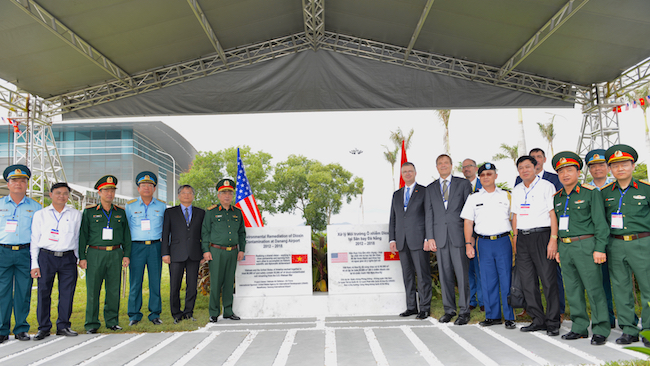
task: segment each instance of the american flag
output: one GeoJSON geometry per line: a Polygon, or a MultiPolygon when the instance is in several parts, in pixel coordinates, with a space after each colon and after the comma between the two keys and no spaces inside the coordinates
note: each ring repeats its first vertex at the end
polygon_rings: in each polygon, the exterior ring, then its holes
{"type": "Polygon", "coordinates": [[[243,164],[240,156],[240,152],[238,147],[237,156],[237,162],[236,207],[241,208],[244,218],[245,227],[262,227],[264,226],[261,215],[251,190],[250,185],[246,176],[243,164]]]}
{"type": "Polygon", "coordinates": [[[332,253],[331,256],[331,262],[334,263],[347,263],[348,261],[348,253],[332,253]]]}
{"type": "Polygon", "coordinates": [[[255,255],[245,255],[243,259],[237,264],[241,265],[254,265],[256,264],[255,255]]]}

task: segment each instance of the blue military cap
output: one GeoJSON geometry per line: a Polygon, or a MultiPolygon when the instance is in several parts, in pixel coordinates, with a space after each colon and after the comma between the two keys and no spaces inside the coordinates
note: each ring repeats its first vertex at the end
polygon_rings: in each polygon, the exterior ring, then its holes
{"type": "Polygon", "coordinates": [[[603,149],[594,149],[587,153],[585,160],[588,167],[590,164],[599,163],[603,163],[607,162],[605,157],[606,151],[603,149]]]}
{"type": "Polygon", "coordinates": [[[8,167],[4,170],[3,176],[6,181],[13,178],[25,178],[29,179],[31,177],[31,173],[30,169],[26,166],[21,164],[15,164],[17,165],[12,165],[8,167]]]}
{"type": "Polygon", "coordinates": [[[154,185],[155,187],[157,184],[157,176],[152,172],[148,171],[144,171],[140,173],[136,177],[135,181],[137,186],[138,186],[142,183],[150,183],[154,185]]]}

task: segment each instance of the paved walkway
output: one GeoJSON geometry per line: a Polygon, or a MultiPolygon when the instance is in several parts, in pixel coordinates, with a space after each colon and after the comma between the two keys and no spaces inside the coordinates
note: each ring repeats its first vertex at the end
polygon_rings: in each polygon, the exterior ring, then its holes
{"type": "MultiPolygon", "coordinates": [[[[485,328],[475,325],[457,326],[439,323],[434,319],[423,321],[383,316],[369,317],[352,317],[292,319],[263,319],[235,321],[223,320],[193,332],[179,333],[115,334],[82,335],[75,337],[51,336],[42,341],[19,342],[13,339],[0,345],[0,365],[137,365],[249,365],[253,366],[274,365],[350,365],[354,366],[375,365],[557,365],[603,364],[607,361],[640,358],[641,354],[624,349],[613,342],[621,333],[615,329],[606,346],[591,346],[588,339],[565,341],[558,337],[547,337],[545,332],[525,333],[515,330],[506,330],[502,325],[485,328]]],[[[561,333],[569,332],[570,322],[564,322],[561,333]]]]}

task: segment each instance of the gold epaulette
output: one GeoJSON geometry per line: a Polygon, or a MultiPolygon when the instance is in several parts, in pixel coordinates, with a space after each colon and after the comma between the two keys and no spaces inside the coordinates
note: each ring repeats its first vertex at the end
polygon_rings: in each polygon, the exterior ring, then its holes
{"type": "Polygon", "coordinates": [[[207,210],[211,210],[217,207],[219,205],[215,204],[211,206],[206,209],[207,210]]]}
{"type": "Polygon", "coordinates": [[[157,198],[156,199],[156,200],[166,205],[167,203],[166,202],[161,200],[157,198]]]}
{"type": "Polygon", "coordinates": [[[591,190],[597,189],[598,188],[592,185],[588,184],[584,183],[586,184],[581,184],[582,187],[586,189],[591,190]]]}
{"type": "Polygon", "coordinates": [[[614,182],[611,182],[608,184],[602,187],[601,190],[602,191],[606,188],[614,184],[615,182],[616,184],[616,181],[612,181],[614,182]]]}
{"type": "Polygon", "coordinates": [[[94,208],[98,206],[97,204],[91,204],[87,206],[86,205],[85,209],[89,209],[94,208]]]}
{"type": "Polygon", "coordinates": [[[131,200],[127,202],[126,203],[126,204],[130,204],[136,202],[137,202],[138,199],[136,198],[131,200]]]}
{"type": "Polygon", "coordinates": [[[650,186],[650,182],[649,182],[642,180],[638,180],[639,182],[650,186]]]}
{"type": "Polygon", "coordinates": [[[557,191],[554,195],[554,196],[560,194],[561,194],[561,193],[564,189],[565,188],[561,188],[561,189],[557,191]]]}
{"type": "Polygon", "coordinates": [[[120,209],[124,210],[124,208],[118,205],[116,205],[114,204],[113,206],[120,209]]]}

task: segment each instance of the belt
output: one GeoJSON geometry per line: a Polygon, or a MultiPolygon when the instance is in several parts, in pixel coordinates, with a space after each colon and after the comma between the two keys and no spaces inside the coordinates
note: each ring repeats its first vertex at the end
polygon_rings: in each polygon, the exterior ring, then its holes
{"type": "Polygon", "coordinates": [[[541,228],[523,229],[518,229],[519,234],[528,235],[533,233],[537,233],[546,232],[551,230],[550,227],[539,227],[541,228]]]}
{"type": "Polygon", "coordinates": [[[575,237],[573,237],[561,238],[561,241],[568,244],[577,241],[584,240],[595,236],[592,234],[588,234],[590,235],[583,235],[575,237]]]}
{"type": "Polygon", "coordinates": [[[74,254],[74,252],[73,250],[63,251],[53,251],[42,248],[41,247],[40,251],[54,255],[56,257],[62,257],[69,254],[74,254]]]}
{"type": "Polygon", "coordinates": [[[160,242],[160,239],[155,239],[157,240],[140,241],[133,241],[133,243],[139,243],[147,245],[149,245],[153,243],[160,242]]]}
{"type": "Polygon", "coordinates": [[[505,236],[507,236],[511,233],[508,232],[504,232],[506,233],[499,234],[497,235],[485,236],[477,234],[477,235],[480,239],[491,240],[495,240],[505,236]]]}
{"type": "Polygon", "coordinates": [[[25,243],[27,244],[0,244],[1,245],[8,248],[11,248],[11,250],[18,250],[31,247],[30,246],[30,243],[25,243]]]}
{"type": "Polygon", "coordinates": [[[640,233],[631,235],[613,235],[612,233],[611,237],[622,240],[626,241],[630,241],[650,236],[650,232],[642,232],[644,233],[640,233]]]}
{"type": "Polygon", "coordinates": [[[90,245],[89,247],[95,249],[107,251],[110,251],[121,248],[121,245],[109,246],[94,246],[90,245]]]}
{"type": "Polygon", "coordinates": [[[212,243],[210,243],[210,247],[211,245],[212,247],[228,251],[231,251],[237,249],[237,245],[228,247],[224,246],[220,246],[212,243]]]}

